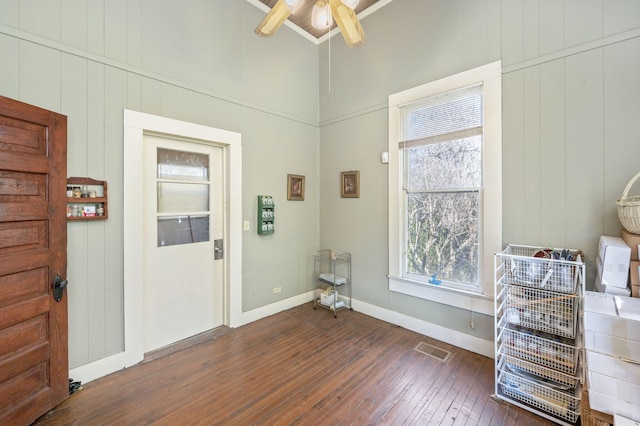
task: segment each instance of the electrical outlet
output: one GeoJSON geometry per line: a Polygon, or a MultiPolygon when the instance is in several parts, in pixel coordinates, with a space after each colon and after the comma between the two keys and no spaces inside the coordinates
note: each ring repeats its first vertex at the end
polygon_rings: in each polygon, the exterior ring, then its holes
{"type": "Polygon", "coordinates": [[[243,223],[243,231],[249,231],[250,229],[250,222],[247,220],[246,219],[243,223]]]}
{"type": "Polygon", "coordinates": [[[274,287],[273,289],[273,293],[276,294],[281,293],[282,289],[282,287],[274,287]]]}
{"type": "Polygon", "coordinates": [[[470,323],[470,327],[473,329],[475,329],[475,325],[473,321],[471,322],[470,323]]]}

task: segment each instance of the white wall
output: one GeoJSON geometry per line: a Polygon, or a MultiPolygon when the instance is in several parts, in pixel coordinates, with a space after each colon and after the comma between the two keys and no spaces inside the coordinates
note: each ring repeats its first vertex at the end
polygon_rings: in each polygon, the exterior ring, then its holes
{"type": "Polygon", "coordinates": [[[108,182],[109,219],[102,222],[68,224],[68,281],[70,368],[76,368],[123,351],[123,217],[130,213],[122,201],[123,117],[124,108],[242,133],[243,153],[243,219],[251,220],[251,231],[243,233],[243,310],[249,310],[305,293],[311,289],[312,256],[318,245],[318,69],[317,46],[284,26],[273,39],[262,39],[252,32],[266,14],[248,2],[233,0],[34,0],[26,1],[0,0],[0,94],[68,115],[68,176],[88,176],[108,182]],[[276,234],[260,238],[254,230],[258,194],[272,194],[276,201],[276,234]],[[286,202],[287,172],[307,176],[305,202],[286,202]],[[273,295],[274,286],[282,286],[281,294],[273,295]]]}
{"type": "Polygon", "coordinates": [[[369,40],[358,48],[349,50],[339,36],[320,46],[320,165],[320,246],[353,252],[353,297],[377,308],[405,315],[435,327],[486,340],[493,340],[493,317],[387,291],[387,167],[380,162],[380,155],[387,147],[387,98],[390,94],[500,59],[503,67],[503,243],[579,248],[588,254],[588,285],[594,280],[593,267],[599,235],[619,235],[615,203],[627,183],[640,169],[640,129],[637,125],[640,109],[640,2],[629,0],[470,0],[450,1],[428,0],[395,0],[361,21],[369,40]],[[361,170],[361,197],[357,200],[339,198],[339,171],[361,170]]]}
{"type": "Polygon", "coordinates": [[[239,132],[243,142],[243,218],[252,222],[252,230],[243,234],[243,308],[248,311],[307,292],[312,286],[313,250],[325,247],[353,252],[354,297],[371,310],[406,321],[413,319],[480,340],[493,340],[492,317],[392,293],[387,290],[387,170],[378,158],[387,145],[387,95],[489,62],[502,59],[504,111],[504,242],[580,247],[593,259],[598,235],[619,232],[614,203],[629,179],[639,170],[640,136],[636,121],[640,114],[640,3],[635,0],[395,0],[362,20],[369,41],[354,49],[347,49],[339,35],[318,47],[285,26],[270,40],[252,34],[265,13],[247,2],[235,0],[0,0],[0,94],[65,114],[69,117],[69,174],[108,180],[111,216],[104,222],[69,224],[70,367],[82,366],[123,350],[123,287],[122,222],[128,207],[122,203],[122,110],[126,108],[239,132]],[[257,194],[272,194],[276,200],[276,233],[268,238],[255,235],[255,216],[257,194]],[[339,198],[339,172],[361,170],[361,199],[339,198]],[[286,202],[286,173],[307,175],[305,202],[286,202]],[[273,295],[274,286],[282,286],[282,294],[273,295]]]}

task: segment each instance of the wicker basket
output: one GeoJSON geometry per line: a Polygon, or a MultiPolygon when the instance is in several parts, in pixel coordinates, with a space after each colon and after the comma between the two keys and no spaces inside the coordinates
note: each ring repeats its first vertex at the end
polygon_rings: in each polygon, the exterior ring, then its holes
{"type": "Polygon", "coordinates": [[[629,191],[637,179],[640,178],[640,173],[638,173],[628,183],[623,192],[621,199],[616,202],[617,206],[619,220],[625,229],[629,232],[635,234],[640,234],[640,196],[627,197],[629,191]]]}

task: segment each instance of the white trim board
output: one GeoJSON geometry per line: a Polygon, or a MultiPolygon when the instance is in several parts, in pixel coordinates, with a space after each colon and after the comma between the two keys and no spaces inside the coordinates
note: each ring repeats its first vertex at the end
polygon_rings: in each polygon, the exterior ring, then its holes
{"type": "Polygon", "coordinates": [[[282,300],[242,313],[242,324],[237,325],[244,325],[278,313],[301,305],[312,301],[314,296],[314,291],[312,290],[307,292],[282,300]]]}
{"type": "Polygon", "coordinates": [[[71,378],[84,384],[121,370],[129,366],[126,360],[125,352],[121,352],[116,354],[69,370],[69,378],[71,378]]]}
{"type": "Polygon", "coordinates": [[[463,333],[403,314],[360,301],[354,300],[352,305],[356,311],[415,332],[441,341],[455,346],[490,358],[494,358],[494,342],[463,333]]]}
{"type": "MultiPolygon", "coordinates": [[[[396,325],[415,332],[490,358],[494,358],[494,342],[482,339],[421,320],[396,312],[354,299],[352,303],[354,310],[377,319],[396,325]]],[[[128,367],[135,365],[128,362],[124,352],[69,370],[69,374],[74,380],[86,383],[128,367]]],[[[314,291],[310,291],[305,293],[249,311],[242,313],[242,325],[270,316],[313,300],[314,291]]]]}
{"type": "Polygon", "coordinates": [[[133,65],[87,51],[14,28],[8,26],[0,23],[0,33],[16,39],[59,51],[67,54],[129,73],[207,96],[227,103],[253,109],[271,115],[303,124],[318,127],[317,121],[313,121],[306,118],[275,110],[273,108],[251,103],[247,101],[224,94],[213,91],[181,80],[157,73],[152,72],[133,65]]]}
{"type": "Polygon", "coordinates": [[[467,310],[474,313],[478,313],[490,316],[494,316],[494,301],[492,298],[479,294],[441,287],[414,282],[398,277],[389,276],[389,290],[395,292],[463,309],[467,310]]]}
{"type": "Polygon", "coordinates": [[[503,75],[540,65],[557,60],[573,56],[592,50],[601,48],[636,38],[640,36],[640,28],[631,30],[616,34],[605,36],[597,40],[591,41],[550,53],[541,56],[504,66],[502,70],[503,75]]]}
{"type": "Polygon", "coordinates": [[[194,140],[219,146],[224,150],[224,169],[225,213],[224,236],[227,248],[224,268],[225,302],[225,315],[224,324],[233,327],[243,324],[242,301],[242,160],[241,134],[237,133],[125,109],[124,114],[124,181],[123,202],[129,214],[124,215],[124,348],[125,366],[131,366],[141,361],[144,356],[143,339],[143,290],[144,276],[142,264],[143,246],[143,200],[140,195],[143,191],[142,162],[144,133],[160,134],[179,139],[194,140]]]}
{"type": "MultiPolygon", "coordinates": [[[[130,354],[125,351],[69,370],[69,376],[75,380],[85,383],[95,380],[136,364],[143,359],[137,360],[130,354]]],[[[289,298],[249,311],[242,313],[236,327],[247,324],[252,322],[304,304],[313,300],[314,291],[311,291],[289,298]]]]}

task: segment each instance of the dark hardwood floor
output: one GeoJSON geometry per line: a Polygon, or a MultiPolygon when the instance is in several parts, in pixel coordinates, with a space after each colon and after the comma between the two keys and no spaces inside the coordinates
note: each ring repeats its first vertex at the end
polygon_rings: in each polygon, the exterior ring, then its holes
{"type": "Polygon", "coordinates": [[[35,425],[214,425],[379,425],[549,425],[553,423],[517,407],[493,400],[494,386],[493,360],[452,346],[356,312],[341,310],[337,319],[324,309],[314,310],[309,303],[235,329],[222,328],[152,354],[141,364],[88,383],[58,407],[36,421],[35,425]],[[446,363],[414,350],[421,341],[452,352],[446,363]]]}

